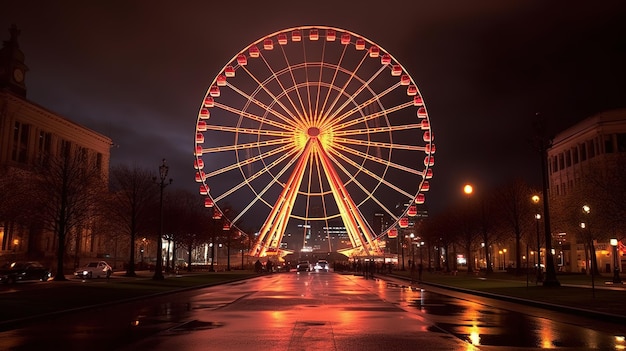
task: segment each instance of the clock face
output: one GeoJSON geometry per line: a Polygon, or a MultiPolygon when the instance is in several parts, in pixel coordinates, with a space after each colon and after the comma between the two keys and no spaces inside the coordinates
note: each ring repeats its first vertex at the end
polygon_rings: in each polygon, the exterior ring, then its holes
{"type": "Polygon", "coordinates": [[[20,69],[15,69],[13,72],[13,78],[14,78],[16,82],[21,83],[24,79],[24,74],[22,70],[20,69]]]}

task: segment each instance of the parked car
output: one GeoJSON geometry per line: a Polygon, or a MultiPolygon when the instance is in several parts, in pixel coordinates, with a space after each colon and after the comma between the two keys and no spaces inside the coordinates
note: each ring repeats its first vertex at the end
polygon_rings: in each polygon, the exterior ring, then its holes
{"type": "Polygon", "coordinates": [[[309,261],[301,261],[297,264],[297,268],[296,271],[299,272],[308,272],[310,269],[310,265],[309,261]]]}
{"type": "Polygon", "coordinates": [[[104,277],[109,278],[113,270],[111,266],[107,262],[103,261],[93,261],[95,262],[90,262],[86,265],[76,270],[74,274],[76,276],[83,279],[88,278],[97,278],[104,277]]]}
{"type": "Polygon", "coordinates": [[[0,283],[14,283],[31,280],[42,281],[46,281],[51,278],[52,275],[49,269],[47,268],[39,262],[33,261],[26,261],[24,262],[19,261],[7,263],[0,268],[0,283]]]}

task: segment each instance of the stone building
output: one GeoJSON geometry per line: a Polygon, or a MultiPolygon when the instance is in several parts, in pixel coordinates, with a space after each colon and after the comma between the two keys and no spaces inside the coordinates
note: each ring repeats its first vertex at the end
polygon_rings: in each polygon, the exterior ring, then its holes
{"type": "MultiPolygon", "coordinates": [[[[31,167],[46,158],[57,156],[64,150],[80,150],[88,161],[90,166],[96,168],[101,174],[104,184],[108,184],[108,179],[111,139],[72,121],[27,99],[27,67],[24,54],[20,49],[18,43],[19,29],[14,25],[9,29],[10,37],[0,50],[0,170],[3,177],[19,174],[19,178],[33,176],[31,167]]],[[[15,223],[3,217],[0,211],[0,263],[8,257],[32,258],[47,261],[55,254],[54,234],[40,228],[26,227],[15,223]]],[[[77,249],[95,255],[100,249],[99,244],[95,238],[90,242],[86,242],[77,249]]],[[[0,201],[7,201],[5,193],[0,201]]]]}
{"type": "MultiPolygon", "coordinates": [[[[549,195],[551,202],[562,207],[567,205],[580,210],[582,224],[585,220],[582,207],[585,198],[591,198],[594,191],[594,180],[602,180],[613,173],[622,171],[619,165],[626,162],[626,109],[618,109],[597,114],[586,119],[557,134],[548,150],[549,195]],[[567,204],[559,199],[576,199],[577,204],[567,204]]],[[[562,230],[557,227],[557,233],[552,233],[554,244],[556,265],[563,271],[578,272],[589,269],[589,258],[585,253],[585,244],[581,237],[581,230],[572,229],[581,223],[574,223],[568,230],[562,230]]],[[[613,249],[609,243],[609,238],[620,233],[600,233],[594,243],[598,267],[601,272],[607,273],[613,270],[614,264],[623,267],[624,237],[618,237],[621,241],[618,248],[621,253],[616,261],[613,249]]],[[[595,208],[591,210],[599,211],[595,208]]],[[[622,188],[626,187],[623,183],[622,188]]]]}

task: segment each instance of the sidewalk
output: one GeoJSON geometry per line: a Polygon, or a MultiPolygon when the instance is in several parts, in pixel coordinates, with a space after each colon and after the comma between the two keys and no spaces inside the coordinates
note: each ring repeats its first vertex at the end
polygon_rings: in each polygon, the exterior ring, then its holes
{"type": "MultiPolygon", "coordinates": [[[[557,279],[560,283],[561,287],[545,287],[534,282],[534,277],[518,276],[506,273],[492,273],[486,276],[460,272],[456,274],[428,273],[424,271],[421,283],[417,283],[417,274],[413,275],[414,284],[427,285],[508,301],[595,318],[618,323],[626,323],[626,284],[612,284],[612,276],[607,275],[596,277],[593,287],[590,276],[579,274],[557,275],[557,279]]],[[[397,271],[387,276],[411,283],[411,271],[397,271]]],[[[386,275],[377,275],[383,279],[386,275]]]]}

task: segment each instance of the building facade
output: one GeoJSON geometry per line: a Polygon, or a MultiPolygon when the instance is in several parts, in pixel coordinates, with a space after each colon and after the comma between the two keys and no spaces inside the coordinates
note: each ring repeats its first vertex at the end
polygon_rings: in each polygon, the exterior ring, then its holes
{"type": "MultiPolygon", "coordinates": [[[[552,146],[547,151],[548,162],[549,194],[551,203],[564,205],[558,200],[568,198],[567,196],[582,192],[578,198],[584,199],[584,192],[590,192],[590,179],[604,177],[613,172],[620,172],[615,168],[618,164],[626,159],[626,109],[620,109],[605,112],[592,116],[561,132],[553,140],[552,146]]],[[[553,233],[556,263],[563,271],[578,272],[587,270],[590,265],[589,258],[585,253],[585,243],[581,238],[580,231],[574,230],[561,231],[557,229],[558,233],[553,233]]],[[[624,247],[623,232],[621,234],[618,253],[619,257],[615,258],[608,239],[600,239],[594,243],[598,267],[602,272],[611,271],[617,262],[618,268],[623,269],[624,247]]]]}
{"type": "MultiPolygon", "coordinates": [[[[17,172],[22,177],[35,176],[31,172],[34,165],[44,162],[46,158],[55,157],[68,150],[81,153],[87,161],[90,167],[95,167],[100,174],[104,184],[108,184],[111,139],[101,134],[80,125],[27,99],[26,75],[28,68],[25,63],[25,56],[19,48],[18,41],[19,30],[14,25],[9,29],[10,39],[4,42],[0,54],[0,168],[2,176],[9,177],[17,172]]],[[[0,257],[0,261],[9,257],[45,259],[55,254],[54,235],[40,228],[27,227],[17,224],[6,218],[0,212],[0,257]]],[[[92,239],[81,244],[83,246],[74,249],[92,251],[100,251],[98,239],[91,235],[87,235],[92,239]]],[[[6,197],[0,201],[7,201],[6,197]]]]}

